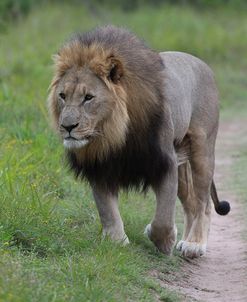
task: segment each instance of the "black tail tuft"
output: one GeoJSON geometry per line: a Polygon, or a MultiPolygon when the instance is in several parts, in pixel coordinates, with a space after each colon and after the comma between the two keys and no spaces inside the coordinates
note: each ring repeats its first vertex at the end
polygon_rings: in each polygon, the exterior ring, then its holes
{"type": "Polygon", "coordinates": [[[220,215],[226,215],[230,212],[231,208],[229,202],[225,201],[220,201],[218,205],[215,208],[216,212],[220,215]]]}

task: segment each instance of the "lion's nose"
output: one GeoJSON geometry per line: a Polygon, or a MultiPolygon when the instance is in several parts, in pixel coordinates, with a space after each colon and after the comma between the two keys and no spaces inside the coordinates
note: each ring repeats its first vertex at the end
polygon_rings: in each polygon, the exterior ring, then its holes
{"type": "Polygon", "coordinates": [[[61,126],[69,132],[69,133],[80,124],[78,123],[76,124],[66,125],[62,124],[61,126]]]}

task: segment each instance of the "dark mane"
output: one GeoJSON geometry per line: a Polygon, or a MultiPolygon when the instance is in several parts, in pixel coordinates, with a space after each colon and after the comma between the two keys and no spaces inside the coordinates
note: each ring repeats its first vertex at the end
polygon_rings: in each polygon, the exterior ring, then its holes
{"type": "Polygon", "coordinates": [[[163,125],[164,108],[163,79],[164,66],[158,53],[147,47],[144,42],[140,40],[134,35],[126,30],[110,26],[106,26],[84,34],[78,34],[72,38],[72,44],[76,40],[83,48],[92,47],[92,45],[101,45],[103,49],[110,50],[121,62],[125,73],[121,79],[121,84],[127,94],[127,108],[130,121],[125,143],[119,150],[111,150],[104,159],[95,159],[92,161],[78,159],[76,152],[68,151],[67,155],[70,167],[74,172],[77,177],[85,178],[91,183],[96,183],[109,189],[114,190],[120,188],[128,189],[132,188],[145,190],[150,186],[157,185],[166,174],[169,169],[169,159],[162,149],[160,141],[160,131],[163,125]]]}
{"type": "Polygon", "coordinates": [[[141,139],[130,133],[127,138],[125,146],[119,151],[111,154],[103,161],[85,162],[80,163],[77,159],[76,154],[70,151],[67,154],[70,167],[74,172],[77,177],[86,178],[91,184],[96,183],[112,191],[116,190],[120,188],[127,189],[133,189],[146,191],[149,186],[155,186],[159,183],[169,170],[170,159],[161,149],[159,139],[159,130],[162,123],[162,117],[160,113],[159,115],[153,116],[148,129],[141,139]]]}

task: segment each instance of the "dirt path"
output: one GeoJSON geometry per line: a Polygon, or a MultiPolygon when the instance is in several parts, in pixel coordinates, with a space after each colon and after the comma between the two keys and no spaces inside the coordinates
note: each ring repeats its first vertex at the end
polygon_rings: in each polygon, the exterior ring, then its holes
{"type": "Polygon", "coordinates": [[[170,280],[160,281],[161,285],[173,289],[180,291],[184,297],[184,301],[197,301],[236,302],[240,301],[247,302],[247,247],[246,243],[242,238],[243,233],[246,226],[244,220],[244,211],[241,204],[233,190],[228,189],[227,186],[232,178],[233,182],[232,167],[234,162],[234,158],[237,157],[239,148],[247,143],[247,124],[243,121],[236,120],[236,121],[222,123],[219,132],[216,149],[216,168],[215,179],[218,189],[219,197],[230,201],[231,205],[231,211],[225,218],[218,215],[213,211],[211,228],[210,232],[207,252],[206,256],[199,259],[185,261],[181,272],[177,275],[170,276],[170,280]],[[236,137],[236,133],[238,133],[237,137],[241,137],[239,132],[243,133],[244,141],[237,142],[236,137]]]}

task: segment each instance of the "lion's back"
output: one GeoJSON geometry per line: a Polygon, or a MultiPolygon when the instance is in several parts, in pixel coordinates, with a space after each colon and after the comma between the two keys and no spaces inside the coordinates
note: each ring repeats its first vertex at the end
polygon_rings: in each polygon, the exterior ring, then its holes
{"type": "Polygon", "coordinates": [[[165,66],[165,89],[166,100],[171,108],[173,119],[177,133],[177,136],[183,136],[189,127],[200,125],[209,133],[211,125],[218,122],[218,94],[214,78],[214,74],[209,66],[201,60],[196,57],[186,53],[169,51],[167,52],[160,53],[165,66]]]}

